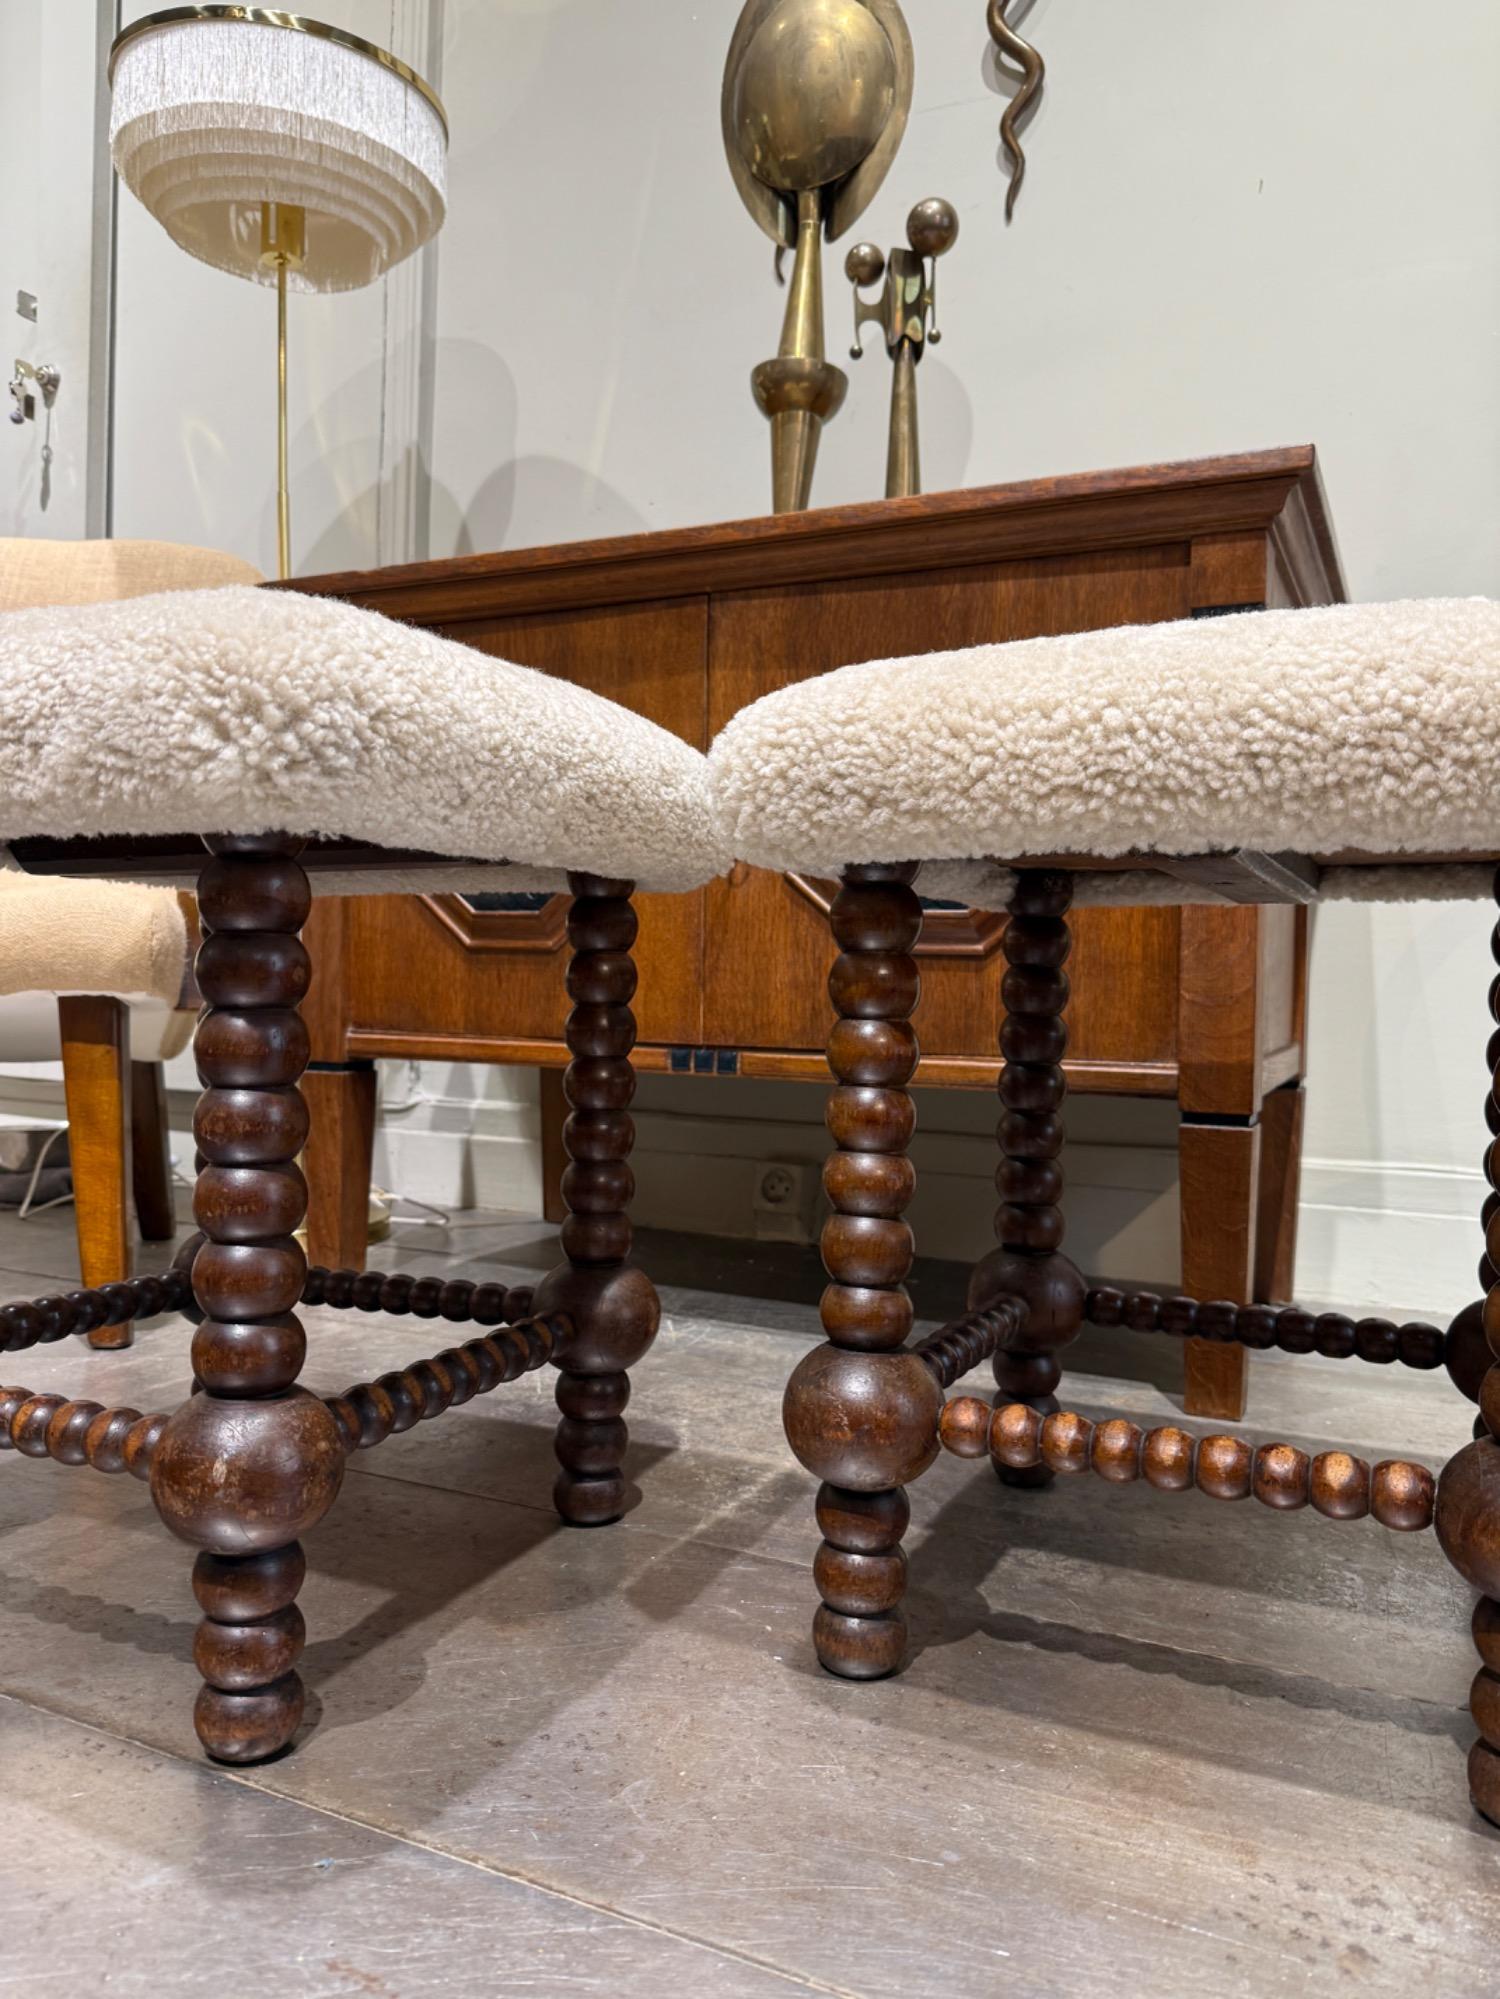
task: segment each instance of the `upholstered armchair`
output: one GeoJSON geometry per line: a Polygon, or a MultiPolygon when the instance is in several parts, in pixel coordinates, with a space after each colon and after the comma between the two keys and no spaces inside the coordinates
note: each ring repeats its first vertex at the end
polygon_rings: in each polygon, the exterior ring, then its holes
{"type": "MultiPolygon", "coordinates": [[[[196,999],[190,975],[196,924],[191,901],[168,889],[86,881],[63,881],[0,871],[0,1065],[63,1061],[81,1279],[90,1288],[130,1276],[136,1225],[147,1240],[167,1240],[174,1224],[162,1064],[190,1040],[196,999]]],[[[109,601],[173,589],[199,589],[260,580],[252,565],[220,552],[155,542],[0,539],[0,612],[109,601]]],[[[129,1325],[100,1327],[91,1337],[97,1345],[128,1345],[129,1325]]]]}

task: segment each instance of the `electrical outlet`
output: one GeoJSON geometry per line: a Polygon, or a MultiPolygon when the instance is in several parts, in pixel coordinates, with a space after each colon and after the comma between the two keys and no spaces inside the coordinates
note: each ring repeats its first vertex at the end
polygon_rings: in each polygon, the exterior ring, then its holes
{"type": "Polygon", "coordinates": [[[762,1164],[752,1197],[753,1233],[756,1239],[805,1243],[811,1239],[811,1225],[808,1210],[810,1179],[806,1168],[798,1163],[771,1161],[762,1164]]]}

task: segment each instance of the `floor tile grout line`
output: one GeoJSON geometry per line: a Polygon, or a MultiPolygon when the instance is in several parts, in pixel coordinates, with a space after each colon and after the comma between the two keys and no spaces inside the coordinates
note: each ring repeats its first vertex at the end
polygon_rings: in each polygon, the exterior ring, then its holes
{"type": "MultiPolygon", "coordinates": [[[[551,1500],[533,1502],[524,1498],[484,1492],[466,1487],[411,1478],[351,1464],[348,1468],[358,1477],[376,1479],[384,1483],[402,1485],[451,1497],[516,1508],[524,1513],[547,1515],[556,1519],[559,1532],[572,1531],[558,1518],[551,1500]]],[[[730,1542],[708,1541],[703,1544],[727,1552],[810,1572],[811,1552],[805,1558],[780,1555],[730,1542]]],[[[696,1532],[675,1534],[640,1522],[632,1527],[634,1534],[644,1532],[656,1539],[678,1545],[704,1538],[696,1532]]],[[[816,1532],[809,1530],[809,1548],[816,1547],[816,1532]]],[[[627,1517],[612,1524],[624,1526],[629,1522],[627,1517]]]]}
{"type": "Polygon", "coordinates": [[[836,1985],[787,1968],[742,1949],[626,1911],[567,1889],[518,1868],[504,1866],[383,1825],[379,1821],[267,1785],[249,1774],[84,1719],[34,1698],[0,1687],[0,1698],[108,1741],[162,1757],[186,1771],[222,1779],[254,1794],[292,1807],[302,1813],[360,1829],[389,1842],[518,1886],[657,1936],[694,1947],[777,1978],[801,1990],[825,1995],[825,1999],[868,1999],[854,1988],[836,1985]]]}

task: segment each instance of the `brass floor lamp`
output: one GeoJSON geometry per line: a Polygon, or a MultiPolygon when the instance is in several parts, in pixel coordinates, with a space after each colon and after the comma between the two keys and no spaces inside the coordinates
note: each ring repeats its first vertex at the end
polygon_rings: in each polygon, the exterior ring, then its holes
{"type": "Polygon", "coordinates": [[[434,90],[406,63],[357,36],[292,13],[241,5],[192,5],[151,13],[122,30],[110,51],[111,153],[121,178],[181,247],[212,266],[277,287],[278,559],[282,578],[291,572],[287,444],[287,291],[341,291],[369,285],[431,238],[445,219],[447,122],[434,90]]]}

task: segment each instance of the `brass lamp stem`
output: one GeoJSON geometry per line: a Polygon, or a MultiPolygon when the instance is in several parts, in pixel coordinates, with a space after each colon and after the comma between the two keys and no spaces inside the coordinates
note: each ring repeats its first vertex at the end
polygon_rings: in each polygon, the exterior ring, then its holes
{"type": "Polygon", "coordinates": [[[283,256],[277,260],[277,379],[278,401],[277,424],[278,459],[277,463],[278,573],[281,581],[290,577],[290,510],[288,472],[287,347],[287,262],[283,256]]]}
{"type": "Polygon", "coordinates": [[[260,264],[276,271],[277,309],[277,477],[278,572],[281,580],[287,580],[291,574],[287,370],[287,279],[289,270],[303,266],[306,248],[306,210],[298,206],[266,202],[262,207],[260,264]]]}

